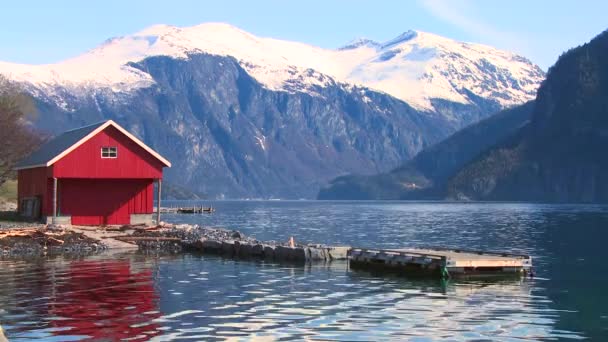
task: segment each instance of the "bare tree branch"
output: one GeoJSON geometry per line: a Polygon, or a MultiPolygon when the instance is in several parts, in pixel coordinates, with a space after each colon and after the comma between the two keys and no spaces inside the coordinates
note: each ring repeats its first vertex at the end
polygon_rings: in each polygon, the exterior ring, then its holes
{"type": "Polygon", "coordinates": [[[25,157],[39,146],[43,142],[44,138],[34,130],[30,123],[36,114],[34,102],[31,97],[26,94],[16,85],[0,75],[0,181],[0,185],[10,178],[14,177],[13,167],[19,160],[25,157]]]}

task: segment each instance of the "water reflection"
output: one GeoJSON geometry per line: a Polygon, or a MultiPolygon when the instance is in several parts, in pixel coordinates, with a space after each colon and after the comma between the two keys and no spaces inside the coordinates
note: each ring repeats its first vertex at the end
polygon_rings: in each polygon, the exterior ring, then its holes
{"type": "Polygon", "coordinates": [[[71,260],[60,258],[46,261],[26,262],[17,262],[3,261],[1,278],[4,285],[0,290],[0,300],[3,309],[0,314],[0,320],[10,340],[31,339],[60,340],[86,339],[97,340],[102,338],[117,340],[126,338],[145,339],[160,334],[155,325],[146,324],[151,320],[161,315],[158,310],[158,296],[153,285],[153,270],[145,264],[134,263],[127,259],[93,260],[71,260]]]}
{"type": "Polygon", "coordinates": [[[542,340],[590,337],[599,340],[606,336],[608,323],[604,290],[608,283],[604,244],[608,222],[608,206],[557,206],[514,204],[326,203],[255,203],[229,202],[216,204],[217,215],[181,215],[167,220],[233,227],[263,239],[285,239],[293,234],[300,241],[322,241],[331,243],[366,244],[380,247],[428,245],[451,245],[470,248],[502,249],[533,254],[538,276],[535,280],[490,282],[415,280],[400,277],[377,277],[365,272],[349,270],[346,263],[316,264],[301,266],[235,260],[189,254],[177,256],[107,255],[75,260],[63,259],[20,261],[0,260],[0,322],[12,340],[41,339],[47,340],[135,338],[141,340],[248,340],[253,339],[366,340],[542,340]]]}
{"type": "Polygon", "coordinates": [[[539,294],[538,281],[515,280],[498,282],[443,282],[432,280],[410,280],[400,277],[379,278],[362,271],[349,270],[347,263],[315,264],[300,266],[231,260],[193,255],[175,257],[123,256],[117,258],[76,260],[56,259],[34,262],[18,262],[2,261],[0,280],[7,284],[0,291],[0,319],[10,340],[42,339],[47,340],[125,339],[165,341],[179,339],[210,340],[264,338],[273,339],[370,340],[400,340],[420,337],[460,339],[527,339],[577,337],[574,333],[553,330],[559,313],[551,308],[551,300],[539,294]]]}
{"type": "Polygon", "coordinates": [[[443,282],[431,280],[410,280],[398,277],[378,278],[364,272],[352,271],[343,263],[309,265],[300,267],[262,263],[241,262],[216,258],[190,256],[161,263],[161,288],[166,289],[161,296],[161,311],[180,313],[179,319],[164,320],[165,335],[159,336],[157,340],[185,338],[207,340],[230,338],[251,338],[337,340],[399,340],[423,337],[461,339],[501,339],[576,338],[577,334],[552,329],[560,313],[551,308],[551,301],[541,294],[536,281],[468,282],[443,282]]]}

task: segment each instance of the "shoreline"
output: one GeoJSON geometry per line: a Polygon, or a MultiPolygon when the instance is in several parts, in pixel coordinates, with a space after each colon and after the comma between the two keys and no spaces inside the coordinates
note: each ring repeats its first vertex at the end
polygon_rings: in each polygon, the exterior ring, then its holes
{"type": "Polygon", "coordinates": [[[85,255],[102,253],[109,250],[138,251],[152,251],[176,253],[195,251],[205,254],[213,254],[236,258],[259,259],[302,262],[317,261],[346,260],[350,246],[330,246],[322,244],[303,244],[294,242],[262,241],[234,230],[186,224],[178,224],[162,223],[156,226],[134,225],[112,226],[75,226],[6,221],[0,221],[0,258],[22,258],[43,257],[49,255],[85,255]]]}

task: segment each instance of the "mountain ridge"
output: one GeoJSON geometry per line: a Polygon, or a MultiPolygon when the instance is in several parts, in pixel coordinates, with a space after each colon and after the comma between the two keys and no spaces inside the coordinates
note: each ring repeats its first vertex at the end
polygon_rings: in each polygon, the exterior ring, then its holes
{"type": "Polygon", "coordinates": [[[366,176],[358,175],[351,175],[336,178],[320,190],[316,198],[327,200],[402,200],[406,199],[427,200],[440,200],[445,198],[448,182],[464,165],[474,160],[487,149],[510,138],[510,135],[528,123],[534,105],[532,101],[523,105],[502,111],[460,130],[443,140],[424,149],[406,163],[386,173],[366,176]]]}
{"type": "Polygon", "coordinates": [[[313,198],[321,184],[341,173],[379,171],[415,154],[418,150],[448,134],[454,129],[441,115],[430,113],[420,113],[403,102],[380,93],[338,84],[318,89],[322,97],[303,93],[290,94],[266,89],[247,73],[234,58],[197,54],[186,60],[177,60],[166,56],[151,57],[132,66],[150,73],[156,81],[154,86],[137,90],[127,101],[116,101],[112,98],[92,94],[69,104],[75,111],[68,111],[44,98],[38,99],[39,115],[35,126],[57,132],[106,119],[113,119],[171,161],[174,166],[166,171],[167,181],[211,198],[313,198]]]}
{"type": "Polygon", "coordinates": [[[54,133],[105,119],[113,119],[171,160],[175,166],[167,171],[167,180],[176,186],[210,198],[314,198],[322,184],[338,176],[351,173],[369,174],[387,171],[403,163],[424,148],[514,102],[527,98],[539,82],[543,72],[520,56],[479,45],[463,43],[421,32],[405,34],[387,48],[358,47],[348,51],[323,49],[300,43],[257,37],[226,24],[203,24],[192,28],[180,28],[162,25],[145,29],[136,34],[109,39],[102,45],[64,63],[35,67],[0,63],[0,74],[7,72],[36,98],[40,114],[34,123],[38,128],[54,133]],[[409,102],[380,89],[348,81],[351,73],[353,78],[374,76],[368,83],[395,86],[402,90],[419,89],[423,93],[410,92],[417,101],[409,102]]]}
{"type": "Polygon", "coordinates": [[[148,57],[164,55],[179,58],[188,58],[189,54],[204,53],[235,57],[256,80],[271,90],[291,90],[284,85],[294,79],[299,79],[303,90],[326,85],[329,77],[336,82],[368,87],[396,97],[421,110],[435,110],[429,99],[438,98],[465,104],[474,103],[462,88],[484,98],[495,97],[502,107],[522,103],[530,99],[544,75],[540,68],[521,56],[484,45],[460,42],[425,32],[409,30],[392,39],[373,46],[362,45],[349,49],[325,49],[302,43],[255,36],[245,31],[225,23],[206,23],[184,28],[166,25],[155,25],[133,34],[113,38],[79,56],[57,63],[37,66],[0,62],[0,73],[8,74],[13,79],[47,89],[53,85],[63,85],[68,88],[83,87],[103,87],[122,92],[149,86],[154,82],[149,75],[129,67],[128,63],[136,63],[148,57]]]}
{"type": "Polygon", "coordinates": [[[565,52],[549,70],[548,76],[539,89],[531,121],[508,141],[490,150],[464,167],[450,181],[447,193],[450,197],[480,200],[502,200],[556,202],[608,202],[608,164],[604,151],[608,143],[608,102],[605,95],[608,91],[608,30],[598,35],[589,42],[565,52]]]}

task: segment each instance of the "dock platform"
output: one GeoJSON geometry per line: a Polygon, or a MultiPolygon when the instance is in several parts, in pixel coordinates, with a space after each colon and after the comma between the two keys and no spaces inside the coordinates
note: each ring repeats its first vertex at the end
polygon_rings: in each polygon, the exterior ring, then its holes
{"type": "MultiPolygon", "coordinates": [[[[211,207],[197,206],[190,207],[161,207],[160,212],[164,214],[194,214],[211,213],[215,213],[215,208],[211,207]]],[[[154,209],[154,213],[156,213],[156,209],[154,209]]]]}
{"type": "Polygon", "coordinates": [[[532,258],[527,255],[469,250],[436,248],[422,249],[415,248],[407,249],[377,249],[353,248],[348,252],[351,268],[364,268],[372,270],[387,270],[405,274],[422,275],[434,274],[443,278],[469,276],[508,276],[529,274],[532,267],[532,258]]]}

